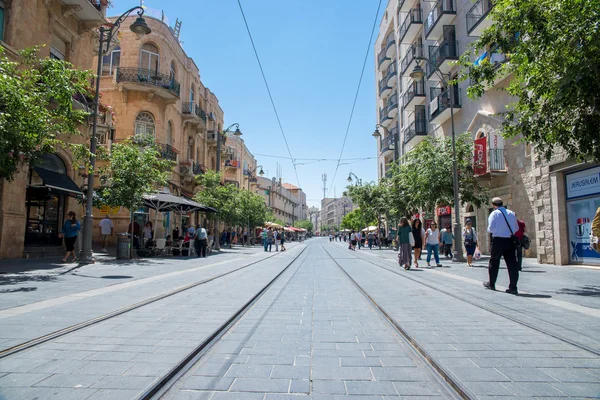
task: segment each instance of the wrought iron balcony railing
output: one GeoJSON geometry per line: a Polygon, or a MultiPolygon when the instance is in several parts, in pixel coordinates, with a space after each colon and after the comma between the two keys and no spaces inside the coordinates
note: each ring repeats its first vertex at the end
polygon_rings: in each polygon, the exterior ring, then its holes
{"type": "Polygon", "coordinates": [[[410,123],[405,132],[404,139],[404,143],[410,142],[414,137],[427,135],[427,121],[424,119],[417,119],[410,123]]]}
{"type": "Polygon", "coordinates": [[[433,6],[424,23],[425,32],[426,38],[434,27],[440,19],[443,14],[456,14],[456,9],[455,0],[438,0],[433,6]]]}
{"type": "Polygon", "coordinates": [[[467,33],[470,34],[473,30],[482,20],[486,18],[489,12],[494,6],[494,2],[491,0],[478,0],[469,10],[466,15],[467,33]]]}
{"type": "Polygon", "coordinates": [[[409,27],[413,24],[422,24],[423,22],[422,13],[422,9],[419,7],[411,9],[401,25],[399,32],[399,42],[402,42],[402,40],[408,31],[409,27]]]}
{"type": "Polygon", "coordinates": [[[117,67],[116,82],[132,82],[146,85],[159,87],[167,90],[178,97],[180,96],[180,84],[168,75],[162,74],[152,70],[139,68],[117,67]]]}
{"type": "Polygon", "coordinates": [[[177,161],[177,158],[178,150],[174,148],[174,147],[168,144],[164,144],[160,143],[162,144],[158,144],[160,151],[159,149],[162,158],[172,161],[177,161]]]}
{"type": "Polygon", "coordinates": [[[453,90],[452,99],[453,101],[452,108],[462,108],[461,97],[461,89],[455,88],[447,90],[443,90],[437,86],[436,88],[430,88],[430,97],[432,100],[430,104],[430,109],[429,113],[430,117],[430,120],[436,117],[445,110],[450,107],[451,103],[451,98],[450,91],[453,90]]]}
{"type": "Polygon", "coordinates": [[[423,45],[414,43],[407,49],[405,57],[401,60],[401,73],[404,74],[411,63],[415,58],[420,58],[424,57],[423,50],[423,45]]]}
{"type": "Polygon", "coordinates": [[[429,49],[428,76],[430,77],[443,62],[447,60],[457,60],[459,55],[458,54],[458,41],[444,41],[438,46],[429,45],[429,49]]]}
{"type": "Polygon", "coordinates": [[[395,148],[395,135],[396,131],[392,134],[391,130],[388,135],[385,137],[381,139],[381,153],[383,153],[387,151],[392,150],[395,148]]]}
{"type": "Polygon", "coordinates": [[[200,163],[197,163],[195,162],[194,161],[192,170],[194,175],[200,175],[205,173],[207,169],[207,167],[200,163]]]}
{"type": "Polygon", "coordinates": [[[423,78],[422,80],[418,81],[414,81],[410,84],[408,89],[403,95],[403,107],[405,107],[413,100],[415,96],[425,96],[425,82],[423,78]]]}

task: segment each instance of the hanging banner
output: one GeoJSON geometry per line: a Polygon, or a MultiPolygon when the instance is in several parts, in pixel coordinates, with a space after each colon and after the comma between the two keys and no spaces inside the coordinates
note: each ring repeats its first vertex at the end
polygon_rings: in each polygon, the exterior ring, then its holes
{"type": "Polygon", "coordinates": [[[446,207],[441,207],[437,208],[437,216],[451,215],[451,207],[449,206],[444,206],[446,207]]]}
{"type": "Polygon", "coordinates": [[[473,166],[475,176],[486,174],[488,172],[487,163],[487,137],[482,137],[475,140],[474,143],[474,151],[473,166]]]}

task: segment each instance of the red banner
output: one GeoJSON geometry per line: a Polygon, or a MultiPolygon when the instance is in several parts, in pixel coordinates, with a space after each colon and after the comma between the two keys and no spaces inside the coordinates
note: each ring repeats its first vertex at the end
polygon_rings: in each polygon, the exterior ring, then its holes
{"type": "Polygon", "coordinates": [[[451,215],[451,207],[449,206],[444,206],[446,207],[441,207],[437,208],[437,216],[451,215]]]}
{"type": "Polygon", "coordinates": [[[482,175],[488,173],[487,162],[487,137],[482,137],[474,141],[474,151],[473,166],[475,175],[482,175]]]}

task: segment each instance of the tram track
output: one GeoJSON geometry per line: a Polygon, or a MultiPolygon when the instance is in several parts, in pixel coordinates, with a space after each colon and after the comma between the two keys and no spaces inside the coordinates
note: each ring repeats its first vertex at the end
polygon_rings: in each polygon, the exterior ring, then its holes
{"type": "Polygon", "coordinates": [[[478,397],[469,392],[459,380],[455,378],[426,351],[397,321],[361,286],[331,254],[325,247],[321,244],[325,252],[339,268],[345,276],[365,297],[370,304],[378,313],[384,317],[387,321],[406,343],[408,348],[412,350],[417,357],[421,360],[423,365],[429,367],[431,375],[436,383],[451,397],[458,398],[465,400],[474,400],[478,397]]]}
{"type": "MultiPolygon", "coordinates": [[[[161,294],[135,303],[73,325],[52,332],[13,346],[0,351],[0,359],[10,356],[22,351],[33,348],[44,343],[108,320],[145,306],[173,296],[186,291],[216,280],[268,260],[276,256],[281,253],[274,254],[246,264],[242,266],[217,275],[182,286],[161,294]]],[[[303,249],[288,266],[296,260],[304,251],[303,249]]]]}
{"type": "MultiPolygon", "coordinates": [[[[375,262],[353,254],[356,258],[408,280],[451,297],[456,300],[463,302],[501,317],[536,331],[582,350],[586,351],[595,355],[600,356],[600,350],[595,349],[571,339],[555,333],[551,332],[515,316],[481,304],[481,301],[489,301],[486,299],[475,296],[473,296],[477,301],[470,300],[443,289],[433,283],[424,282],[420,279],[416,279],[399,270],[396,270],[391,267],[385,266],[375,262]]],[[[539,320],[541,323],[555,326],[561,329],[566,329],[549,321],[539,320]]],[[[506,308],[514,314],[515,311],[501,304],[495,304],[496,307],[501,307],[506,308]]],[[[573,332],[571,336],[578,337],[577,333],[573,332]]],[[[528,318],[537,318],[532,315],[527,315],[528,318]]]]}

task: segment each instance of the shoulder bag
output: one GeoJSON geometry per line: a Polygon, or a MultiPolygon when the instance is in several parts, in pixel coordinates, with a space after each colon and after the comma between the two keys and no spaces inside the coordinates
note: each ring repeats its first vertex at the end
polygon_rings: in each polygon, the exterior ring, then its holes
{"type": "Polygon", "coordinates": [[[503,216],[511,234],[511,239],[516,249],[522,247],[522,244],[520,239],[516,236],[515,235],[510,225],[504,212],[500,211],[503,216]]]}
{"type": "Polygon", "coordinates": [[[412,230],[409,233],[409,243],[411,247],[414,247],[415,245],[415,240],[412,230]]]}

